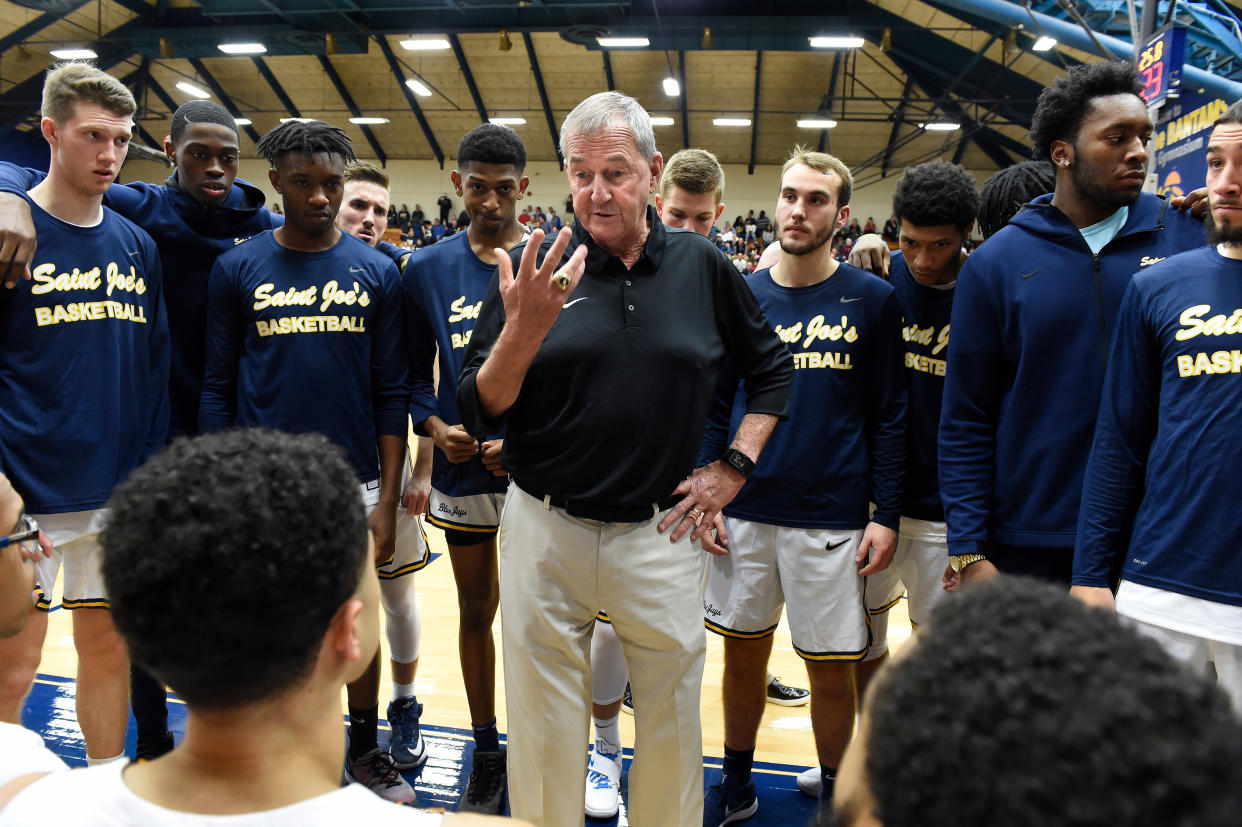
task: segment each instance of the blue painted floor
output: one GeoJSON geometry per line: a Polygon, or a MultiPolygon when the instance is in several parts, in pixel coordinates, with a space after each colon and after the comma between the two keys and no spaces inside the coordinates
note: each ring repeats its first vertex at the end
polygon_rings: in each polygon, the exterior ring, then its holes
{"type": "MultiPolygon", "coordinates": [[[[420,726],[430,755],[426,764],[418,770],[403,774],[416,788],[420,806],[454,809],[464,787],[474,745],[469,731],[424,724],[420,726]]],[[[74,683],[72,679],[40,674],[35,683],[23,713],[23,725],[42,734],[49,747],[74,767],[86,765],[84,745],[74,711],[74,683]]],[[[795,776],[806,767],[758,763],[754,772],[760,805],[758,814],[745,825],[805,825],[814,817],[815,802],[797,791],[795,776]]],[[[625,808],[632,751],[627,750],[622,779],[622,807],[618,818],[607,820],[583,819],[589,827],[628,826],[625,808]]],[[[178,742],[185,731],[185,705],[173,696],[169,705],[169,724],[178,742]]],[[[706,784],[719,780],[720,757],[707,757],[705,761],[706,784]]],[[[133,755],[135,747],[135,728],[131,717],[127,738],[127,753],[133,755]]],[[[380,746],[386,746],[388,738],[387,722],[381,719],[379,738],[380,746]]]]}

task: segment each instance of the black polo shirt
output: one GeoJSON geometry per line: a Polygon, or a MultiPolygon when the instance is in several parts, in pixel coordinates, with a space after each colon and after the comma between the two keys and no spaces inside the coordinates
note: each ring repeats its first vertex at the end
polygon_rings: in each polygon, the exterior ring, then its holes
{"type": "MultiPolygon", "coordinates": [[[[491,434],[505,427],[503,462],[516,482],[527,491],[610,505],[640,505],[665,500],[693,468],[722,360],[727,356],[745,381],[748,412],[787,416],[794,372],[790,355],[765,318],[740,274],[710,241],[694,232],[666,229],[649,206],[646,216],[651,228],[642,254],[630,270],[595,244],[579,221],[565,254],[566,259],[580,244],[589,247],[584,274],[548,333],[528,371],[515,404],[500,418],[488,418],[481,409],[475,379],[504,325],[504,308],[494,275],[466,352],[459,385],[458,406],[465,428],[474,435],[491,434]]],[[[510,251],[515,273],[525,244],[510,251]]]]}

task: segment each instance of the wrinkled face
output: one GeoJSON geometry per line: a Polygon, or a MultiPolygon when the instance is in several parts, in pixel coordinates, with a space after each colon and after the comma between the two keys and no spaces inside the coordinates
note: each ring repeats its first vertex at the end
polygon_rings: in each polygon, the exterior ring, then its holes
{"type": "Polygon", "coordinates": [[[706,237],[726,205],[717,203],[717,194],[713,192],[696,194],[690,193],[675,185],[671,185],[665,195],[656,195],[655,199],[657,212],[662,223],[669,227],[686,228],[706,237]]]}
{"type": "Polygon", "coordinates": [[[73,115],[61,124],[46,116],[41,122],[41,129],[51,148],[51,162],[58,175],[70,186],[81,194],[91,197],[101,196],[115,179],[125,158],[132,133],[133,122],[131,116],[121,116],[95,104],[79,102],[74,106],[73,115]]]}
{"type": "Polygon", "coordinates": [[[336,224],[339,229],[361,240],[374,247],[379,243],[388,224],[389,196],[387,189],[376,183],[369,181],[354,180],[344,184],[342,201],[336,219],[336,224]]]}
{"type": "Polygon", "coordinates": [[[1208,189],[1212,230],[1211,235],[1215,241],[1230,244],[1242,244],[1242,124],[1230,123],[1215,126],[1208,141],[1206,185],[1208,189]]]}
{"type": "Polygon", "coordinates": [[[512,164],[470,163],[452,173],[452,178],[470,221],[470,225],[484,235],[496,235],[515,220],[517,202],[524,193],[530,181],[512,164]]]}
{"type": "Polygon", "coordinates": [[[598,245],[610,253],[617,254],[637,246],[646,233],[646,207],[662,168],[662,156],[657,152],[651,160],[643,158],[630,131],[618,125],[591,136],[576,134],[567,139],[568,158],[566,167],[575,215],[598,245]]]}
{"type": "Polygon", "coordinates": [[[919,226],[903,219],[900,224],[899,238],[901,250],[915,280],[922,285],[946,284],[955,280],[960,267],[962,247],[966,234],[958,231],[954,225],[919,226]]]}
{"type": "Polygon", "coordinates": [[[237,133],[227,127],[213,123],[190,123],[175,146],[169,137],[165,139],[165,152],[177,168],[177,177],[182,189],[202,205],[211,207],[223,204],[235,180],[238,170],[239,150],[237,133]]]}
{"type": "Polygon", "coordinates": [[[346,159],[338,155],[322,153],[313,155],[291,152],[278,156],[276,168],[268,172],[274,189],[281,195],[287,224],[309,236],[320,236],[333,230],[335,217],[340,207],[343,195],[343,173],[346,159]]]}
{"type": "Polygon", "coordinates": [[[799,256],[814,252],[827,244],[836,228],[844,225],[849,213],[849,206],[837,209],[837,196],[842,182],[834,172],[823,173],[801,164],[796,164],[782,175],[780,195],[776,211],[777,237],[783,253],[799,256]]]}
{"type": "Polygon", "coordinates": [[[1146,178],[1147,144],[1154,128],[1141,98],[1131,94],[1118,94],[1093,98],[1080,126],[1078,135],[1074,142],[1054,141],[1052,147],[1053,161],[1060,167],[1063,160],[1069,160],[1073,185],[1081,197],[1101,209],[1111,211],[1136,203],[1146,178]]]}

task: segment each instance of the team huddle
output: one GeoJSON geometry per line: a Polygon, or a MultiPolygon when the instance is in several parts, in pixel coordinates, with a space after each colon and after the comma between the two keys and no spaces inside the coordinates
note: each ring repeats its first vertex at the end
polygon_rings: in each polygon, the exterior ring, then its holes
{"type": "Polygon", "coordinates": [[[807,672],[817,764],[797,779],[827,824],[898,824],[855,716],[890,684],[886,615],[904,594],[916,628],[999,574],[1040,578],[1114,613],[1196,673],[1213,667],[1220,690],[1242,710],[1242,517],[1226,496],[1239,452],[1229,419],[1242,396],[1242,213],[1242,102],[1224,112],[1207,143],[1207,225],[1143,190],[1151,123],[1130,63],[1077,66],[1041,95],[1031,131],[1035,162],[1000,171],[982,189],[964,168],[937,160],[905,169],[892,196],[899,248],[864,235],[846,264],[833,259],[831,239],[850,220],[851,169],[835,156],[796,147],[780,172],[773,244],[745,278],[706,236],[724,210],[724,171],[710,151],[687,148],[664,160],[641,104],[615,91],[590,96],[569,114],[558,133],[576,221],[551,236],[520,223],[527,150],[511,128],[483,123],[461,138],[451,179],[469,228],[414,252],[382,241],[390,207],[386,173],[358,160],[344,130],[319,121],[288,120],[256,144],[284,211],[269,212],[260,190],[237,178],[240,140],[235,120],[216,103],[192,100],[175,111],[164,147],[175,169],[164,184],[114,184],[133,128],[134,98],[117,80],[83,63],[49,71],[40,126],[52,149],[48,174],[0,162],[0,230],[11,267],[0,296],[0,470],[26,504],[26,569],[39,597],[0,645],[0,743],[19,744],[22,704],[38,669],[54,582],[60,576],[78,655],[76,707],[91,779],[76,786],[60,773],[3,784],[51,765],[0,775],[0,825],[106,811],[120,823],[214,823],[151,814],[281,812],[265,824],[335,823],[364,814],[384,824],[435,824],[440,816],[390,805],[418,802],[403,773],[428,761],[415,685],[422,631],[412,575],[431,561],[421,517],[444,533],[461,608],[457,644],[475,743],[458,813],[500,814],[559,827],[618,814],[624,759],[617,718],[624,696],[636,719],[626,807],[631,824],[723,827],[759,812],[753,757],[772,678],[766,669],[782,611],[807,672]],[[271,752],[297,726],[313,732],[301,782],[222,805],[186,791],[178,778],[227,779],[235,764],[194,764],[233,737],[271,752]],[[724,766],[704,792],[700,709],[706,628],[724,638],[724,766]],[[390,744],[380,746],[380,609],[391,662],[390,744]],[[492,623],[501,612],[508,743],[498,734],[492,623]],[[174,750],[164,686],[186,699],[192,725],[174,750]],[[127,767],[123,738],[132,705],[141,763],[127,767]],[[338,727],[340,686],[348,692],[348,744],[338,727]],[[275,701],[296,696],[296,714],[272,716],[275,701]],[[161,641],[163,617],[184,645],[161,641]],[[964,251],[977,222],[986,243],[964,251]]]}

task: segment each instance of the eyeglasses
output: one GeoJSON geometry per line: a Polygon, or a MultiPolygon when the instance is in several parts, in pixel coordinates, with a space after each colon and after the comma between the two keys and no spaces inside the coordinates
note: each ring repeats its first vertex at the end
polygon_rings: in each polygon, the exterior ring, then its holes
{"type": "Polygon", "coordinates": [[[38,541],[39,527],[36,521],[24,512],[18,519],[15,533],[0,538],[0,549],[16,544],[22,551],[32,555],[41,553],[38,541]]]}

